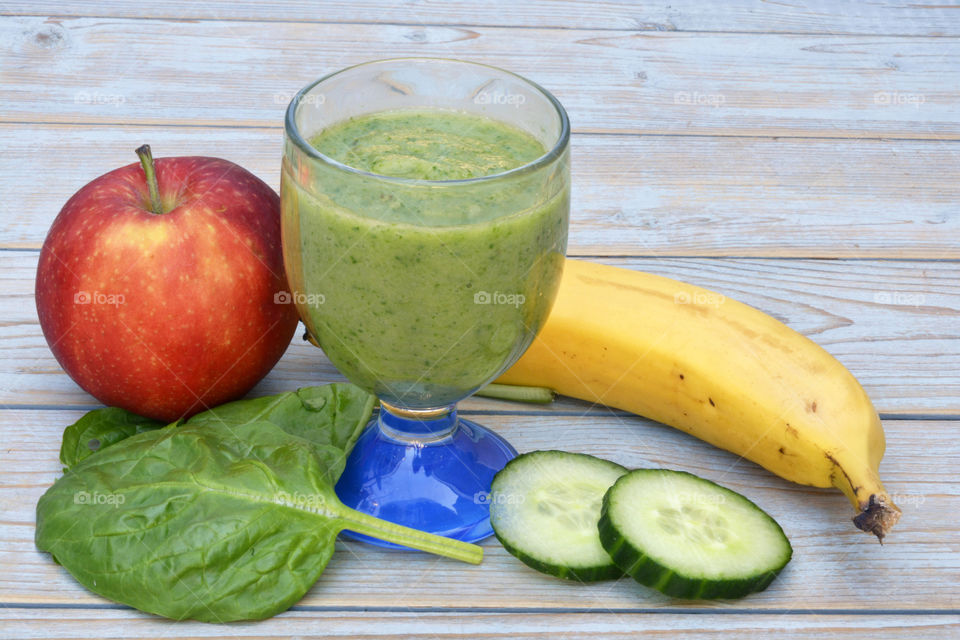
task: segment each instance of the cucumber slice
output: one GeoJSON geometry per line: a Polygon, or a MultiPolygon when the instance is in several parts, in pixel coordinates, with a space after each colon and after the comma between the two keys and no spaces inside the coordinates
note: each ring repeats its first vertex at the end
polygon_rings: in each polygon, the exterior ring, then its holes
{"type": "Polygon", "coordinates": [[[507,551],[532,568],[552,576],[583,581],[594,581],[619,577],[623,575],[600,544],[597,529],[603,496],[613,483],[627,471],[623,466],[588,455],[556,451],[534,451],[519,456],[511,461],[493,479],[490,497],[490,518],[495,534],[507,551]]]}
{"type": "Polygon", "coordinates": [[[621,477],[605,494],[599,528],[600,542],[618,566],[641,583],[678,598],[735,598],[766,588],[792,557],[792,547],[777,522],[744,496],[689,473],[659,469],[639,469],[621,477]]]}

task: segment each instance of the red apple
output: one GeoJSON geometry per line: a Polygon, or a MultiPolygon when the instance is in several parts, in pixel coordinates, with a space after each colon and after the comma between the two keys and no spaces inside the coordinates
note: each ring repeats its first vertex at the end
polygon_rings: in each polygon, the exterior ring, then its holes
{"type": "Polygon", "coordinates": [[[136,151],[142,160],[100,176],[73,195],[55,219],[41,250],[36,283],[36,300],[41,328],[54,355],[73,380],[101,402],[152,418],[170,421],[242,396],[269,372],[287,348],[299,319],[288,294],[281,253],[279,197],[268,185],[235,163],[211,157],[175,157],[153,160],[146,144],[136,151]]]}

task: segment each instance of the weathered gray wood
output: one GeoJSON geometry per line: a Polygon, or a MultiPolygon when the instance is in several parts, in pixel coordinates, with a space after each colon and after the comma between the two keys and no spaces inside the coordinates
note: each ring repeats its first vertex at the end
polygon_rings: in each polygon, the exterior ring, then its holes
{"type": "MultiPolygon", "coordinates": [[[[960,262],[918,262],[731,259],[610,258],[601,261],[692,282],[752,305],[771,314],[824,346],[859,377],[881,413],[960,415],[960,262]]],[[[94,406],[97,402],[73,383],[58,366],[44,340],[36,318],[33,287],[38,252],[0,251],[0,278],[7,296],[0,310],[0,404],[94,406]]],[[[298,332],[286,356],[251,394],[260,395],[342,379],[321,352],[301,340],[298,332]]],[[[564,400],[546,408],[475,398],[463,404],[465,410],[542,410],[580,413],[588,408],[586,404],[564,400]]]]}
{"type": "MultiPolygon", "coordinates": [[[[960,160],[960,142],[877,140],[834,140],[701,137],[575,135],[573,139],[572,197],[570,253],[585,255],[732,255],[739,256],[960,258],[960,160]]],[[[217,129],[164,126],[85,126],[0,124],[0,165],[7,180],[0,203],[0,247],[40,247],[51,222],[69,197],[89,180],[136,160],[133,149],[148,141],[157,156],[208,155],[224,157],[245,166],[275,188],[279,187],[279,155],[283,133],[278,129],[217,129]]]]}
{"type": "MultiPolygon", "coordinates": [[[[490,2],[254,2],[89,3],[9,0],[0,7],[0,463],[0,636],[22,638],[371,636],[376,637],[636,638],[643,631],[672,638],[725,637],[951,638],[960,635],[960,543],[954,522],[960,503],[956,415],[960,414],[960,277],[960,12],[956,3],[922,4],[817,0],[801,4],[753,0],[707,3],[698,0],[498,3],[490,2]],[[59,473],[57,454],[62,429],[83,412],[52,407],[95,405],[60,370],[39,333],[31,294],[37,252],[42,237],[67,196],[95,176],[134,160],[132,148],[149,141],[158,155],[215,155],[235,160],[277,187],[282,112],[292,92],[319,75],[354,62],[393,55],[435,55],[479,60],[519,71],[553,90],[568,107],[575,130],[571,254],[609,256],[608,262],[696,282],[772,313],[825,346],[862,380],[882,413],[952,420],[886,420],[887,453],[880,472],[905,514],[883,547],[852,529],[849,506],[839,492],[801,488],[672,429],[567,399],[542,408],[473,398],[462,405],[524,450],[556,447],[610,457],[626,464],[677,467],[721,481],[751,497],[782,522],[797,551],[790,566],[767,591],[736,602],[675,603],[629,581],[583,586],[548,578],[520,565],[491,539],[480,567],[341,541],[329,569],[296,610],[262,623],[222,626],[169,622],[116,607],[87,592],[33,546],[34,504],[59,473]],[[862,258],[830,261],[785,258],[862,258]]],[[[314,348],[297,343],[253,394],[269,393],[340,378],[314,348]]]]}
{"type": "Polygon", "coordinates": [[[226,626],[187,622],[171,622],[124,610],[58,610],[53,617],[48,610],[0,609],[0,622],[11,637],[52,639],[97,638],[202,638],[223,637],[224,632],[235,638],[255,637],[264,639],[357,637],[361,630],[364,638],[412,639],[459,637],[523,640],[567,638],[602,638],[606,640],[635,640],[641,633],[681,640],[708,637],[802,639],[809,638],[899,640],[906,638],[955,638],[960,631],[960,616],[846,615],[805,615],[800,612],[771,615],[728,614],[670,615],[631,614],[619,612],[559,613],[523,613],[419,612],[293,611],[261,623],[236,623],[226,626]]]}
{"type": "MultiPolygon", "coordinates": [[[[765,591],[736,602],[683,602],[672,600],[626,579],[586,586],[545,576],[521,565],[492,538],[484,543],[486,558],[476,567],[412,552],[393,552],[353,542],[342,542],[324,575],[300,604],[332,608],[351,607],[483,607],[570,608],[595,610],[652,608],[682,611],[689,608],[797,610],[844,609],[889,610],[957,610],[957,592],[948,585],[960,584],[960,539],[952,520],[960,505],[960,483],[955,472],[960,462],[960,447],[956,442],[956,422],[886,420],[887,450],[880,473],[904,515],[883,546],[853,527],[853,509],[839,491],[807,488],[784,481],[755,465],[677,431],[634,417],[485,416],[481,421],[504,435],[521,451],[557,448],[600,455],[631,467],[648,466],[682,469],[718,481],[748,496],[780,522],[795,548],[794,558],[780,577],[765,591]]],[[[0,412],[6,426],[0,437],[0,462],[4,471],[0,494],[0,574],[17,578],[0,582],[0,603],[78,604],[104,602],[86,591],[33,545],[34,510],[37,499],[61,472],[57,457],[62,429],[82,415],[80,411],[7,411],[0,412]]]]}
{"type": "Polygon", "coordinates": [[[39,17],[0,18],[0,55],[4,77],[0,98],[5,103],[0,122],[178,123],[204,126],[276,126],[291,95],[317,77],[358,61],[395,56],[435,56],[465,58],[502,66],[527,76],[554,92],[569,110],[575,131],[615,133],[952,139],[960,137],[958,65],[960,42],[956,38],[847,35],[799,35],[732,33],[617,32],[592,30],[509,29],[496,27],[270,23],[268,38],[265,23],[81,18],[57,21],[39,17]]]}
{"type": "Polygon", "coordinates": [[[667,0],[639,3],[628,0],[569,1],[561,0],[532,0],[522,3],[522,10],[495,2],[478,2],[465,7],[460,3],[429,0],[416,0],[399,3],[382,0],[371,2],[324,2],[320,11],[314,3],[298,0],[264,3],[251,0],[221,4],[183,0],[160,3],[145,3],[126,0],[111,3],[109,10],[94,4],[74,0],[66,2],[11,0],[4,4],[1,15],[110,16],[213,20],[253,20],[309,22],[349,22],[424,25],[492,25],[510,27],[537,27],[611,29],[651,31],[703,31],[821,33],[887,34],[944,36],[960,34],[960,17],[952,3],[910,4],[888,1],[862,3],[851,0],[817,0],[801,3],[764,2],[760,0],[739,0],[711,3],[694,0],[667,0]]]}

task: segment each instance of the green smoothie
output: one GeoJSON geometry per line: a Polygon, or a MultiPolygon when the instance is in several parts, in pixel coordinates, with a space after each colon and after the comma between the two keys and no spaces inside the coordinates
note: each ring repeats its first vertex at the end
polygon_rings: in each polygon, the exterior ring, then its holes
{"type": "Polygon", "coordinates": [[[569,180],[566,154],[551,163],[497,176],[538,159],[547,151],[535,137],[506,123],[462,112],[428,109],[373,113],[336,124],[313,137],[309,143],[322,154],[359,172],[325,161],[294,162],[285,154],[282,188],[284,241],[288,278],[302,317],[332,362],[353,382],[365,387],[392,404],[414,408],[437,407],[453,403],[497,376],[524,351],[545,319],[559,283],[565,251],[569,205],[569,180]]]}

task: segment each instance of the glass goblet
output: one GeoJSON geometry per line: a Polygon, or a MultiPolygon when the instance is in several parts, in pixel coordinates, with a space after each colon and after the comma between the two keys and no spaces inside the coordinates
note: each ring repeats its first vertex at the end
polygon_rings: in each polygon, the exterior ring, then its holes
{"type": "Polygon", "coordinates": [[[284,261],[294,300],[307,329],[342,374],[380,398],[380,411],[359,438],[336,489],[346,506],[407,526],[471,542],[490,536],[488,492],[494,476],[517,452],[493,431],[457,415],[456,404],[496,378],[520,357],[543,324],[551,308],[562,272],[569,220],[569,121],[561,104],[546,90],[515,74],[485,65],[444,59],[408,58],[365,63],[333,73],[305,87],[294,97],[286,113],[281,192],[284,261]],[[533,139],[539,146],[535,156],[518,166],[502,167],[484,175],[450,179],[449,167],[472,164],[474,148],[508,149],[533,139]],[[366,160],[366,167],[353,166],[349,160],[366,138],[336,147],[344,155],[318,150],[325,131],[350,123],[394,150],[366,160]],[[425,127],[379,133],[372,120],[422,118],[425,127]],[[394,153],[397,135],[413,150],[426,148],[441,160],[441,170],[406,152],[394,153]]]}

